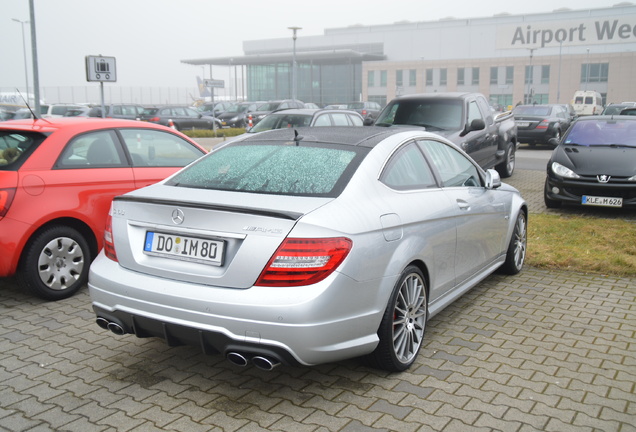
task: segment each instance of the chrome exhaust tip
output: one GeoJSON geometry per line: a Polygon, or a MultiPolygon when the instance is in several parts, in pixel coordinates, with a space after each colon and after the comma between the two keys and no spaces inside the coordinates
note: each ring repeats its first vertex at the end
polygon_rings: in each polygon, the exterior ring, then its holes
{"type": "Polygon", "coordinates": [[[120,325],[114,322],[109,322],[107,328],[113,333],[120,336],[125,334],[126,333],[123,327],[120,325]]]}
{"type": "Polygon", "coordinates": [[[248,362],[248,359],[243,355],[237,352],[229,352],[226,356],[227,360],[234,364],[238,366],[243,367],[247,366],[248,362]]]}
{"type": "Polygon", "coordinates": [[[270,371],[280,365],[280,362],[274,359],[271,359],[267,357],[260,356],[256,356],[252,358],[252,363],[258,368],[263,370],[270,371]]]}
{"type": "Polygon", "coordinates": [[[100,328],[108,330],[109,321],[104,318],[100,317],[96,318],[96,323],[100,328]]]}

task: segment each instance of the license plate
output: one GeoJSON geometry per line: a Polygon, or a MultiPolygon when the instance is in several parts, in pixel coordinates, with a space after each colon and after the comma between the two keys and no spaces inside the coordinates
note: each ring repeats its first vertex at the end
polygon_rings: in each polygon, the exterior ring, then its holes
{"type": "Polygon", "coordinates": [[[614,207],[622,207],[623,202],[622,198],[607,197],[591,196],[584,195],[582,198],[582,204],[585,205],[597,206],[614,207]]]}
{"type": "Polygon", "coordinates": [[[522,128],[529,127],[530,123],[528,122],[517,122],[517,126],[520,127],[524,127],[522,128]]]}
{"type": "Polygon", "coordinates": [[[227,122],[225,121],[223,121],[221,122],[222,126],[226,126],[227,124],[227,122]]]}
{"type": "Polygon", "coordinates": [[[177,235],[157,232],[147,231],[144,246],[144,251],[146,254],[180,260],[191,261],[218,266],[222,265],[224,250],[224,242],[216,240],[177,235]]]}

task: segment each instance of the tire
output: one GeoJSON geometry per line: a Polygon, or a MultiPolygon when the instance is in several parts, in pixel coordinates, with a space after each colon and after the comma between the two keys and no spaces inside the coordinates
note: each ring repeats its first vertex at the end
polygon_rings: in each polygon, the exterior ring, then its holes
{"type": "Polygon", "coordinates": [[[508,143],[505,156],[504,161],[497,165],[496,168],[502,178],[507,178],[513,175],[515,165],[515,152],[516,148],[514,143],[508,143]]]}
{"type": "Polygon", "coordinates": [[[500,271],[505,274],[514,275],[518,273],[522,270],[525,260],[527,245],[527,218],[524,212],[521,211],[517,217],[517,218],[511,239],[508,247],[504,264],[500,267],[500,271]]]}
{"type": "Polygon", "coordinates": [[[425,332],[428,315],[428,306],[425,280],[421,271],[416,266],[408,266],[400,277],[392,293],[378,330],[379,344],[373,352],[365,357],[366,363],[373,367],[393,372],[400,372],[409,368],[417,358],[425,332]]]}
{"type": "Polygon", "coordinates": [[[31,239],[24,252],[18,273],[18,280],[21,286],[35,295],[46,300],[59,300],[67,298],[73,295],[83,286],[87,283],[89,267],[92,260],[91,252],[87,241],[80,232],[70,227],[58,225],[47,228],[31,239]]]}
{"type": "Polygon", "coordinates": [[[562,204],[562,202],[558,200],[549,199],[547,191],[548,189],[548,185],[547,178],[545,183],[544,190],[544,202],[547,208],[552,209],[557,209],[561,208],[562,204]]]}

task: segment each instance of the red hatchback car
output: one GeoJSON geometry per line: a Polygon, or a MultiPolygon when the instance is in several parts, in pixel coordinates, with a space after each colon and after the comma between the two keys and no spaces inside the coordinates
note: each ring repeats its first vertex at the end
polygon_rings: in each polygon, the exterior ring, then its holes
{"type": "Polygon", "coordinates": [[[205,154],[206,150],[184,135],[170,128],[150,123],[129,120],[70,118],[0,122],[0,278],[16,275],[22,287],[47,300],[57,300],[69,297],[79,290],[87,281],[89,265],[102,246],[104,229],[111,201],[114,196],[160,181],[205,154]]]}

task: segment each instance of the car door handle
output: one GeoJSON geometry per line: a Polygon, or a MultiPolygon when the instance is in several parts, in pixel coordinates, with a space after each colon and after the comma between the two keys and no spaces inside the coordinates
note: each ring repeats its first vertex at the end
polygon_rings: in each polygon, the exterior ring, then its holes
{"type": "Polygon", "coordinates": [[[459,209],[465,211],[469,211],[470,209],[470,204],[467,202],[463,200],[458,199],[457,202],[459,209]]]}

